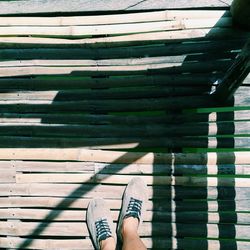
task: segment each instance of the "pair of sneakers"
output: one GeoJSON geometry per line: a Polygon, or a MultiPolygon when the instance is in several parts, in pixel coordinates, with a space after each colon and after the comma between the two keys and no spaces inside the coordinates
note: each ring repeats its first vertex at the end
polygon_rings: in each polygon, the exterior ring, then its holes
{"type": "MultiPolygon", "coordinates": [[[[100,250],[100,242],[110,237],[113,237],[115,241],[115,245],[117,240],[115,232],[115,225],[112,219],[110,210],[103,199],[93,199],[89,204],[87,212],[87,223],[90,234],[93,242],[96,249],[100,250]]],[[[143,215],[146,211],[147,193],[147,186],[141,178],[136,177],[131,180],[128,184],[123,195],[122,206],[118,222],[117,229],[117,235],[122,242],[122,233],[121,235],[122,228],[122,224],[124,219],[130,217],[137,218],[139,222],[139,226],[142,222],[143,215]]]]}

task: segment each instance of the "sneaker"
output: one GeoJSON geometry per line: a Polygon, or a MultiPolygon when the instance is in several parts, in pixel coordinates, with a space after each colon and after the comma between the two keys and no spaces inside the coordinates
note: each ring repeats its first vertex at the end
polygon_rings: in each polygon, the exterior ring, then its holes
{"type": "Polygon", "coordinates": [[[99,250],[100,248],[100,242],[110,237],[114,238],[116,245],[115,225],[111,217],[111,213],[104,200],[102,199],[93,199],[95,200],[91,200],[88,206],[87,213],[87,224],[95,249],[99,250]]]}
{"type": "Polygon", "coordinates": [[[122,235],[121,233],[123,220],[126,218],[131,217],[137,218],[139,222],[139,226],[140,226],[143,220],[143,216],[146,210],[146,204],[148,199],[147,192],[148,192],[146,183],[141,179],[141,178],[137,177],[131,180],[128,184],[123,195],[122,207],[119,218],[117,229],[117,234],[120,240],[122,241],[122,235]]]}

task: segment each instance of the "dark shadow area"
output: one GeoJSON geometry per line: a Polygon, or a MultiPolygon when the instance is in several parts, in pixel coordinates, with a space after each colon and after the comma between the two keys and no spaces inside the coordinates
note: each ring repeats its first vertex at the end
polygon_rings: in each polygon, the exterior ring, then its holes
{"type": "MultiPolygon", "coordinates": [[[[163,174],[156,170],[158,162],[154,162],[153,177],[162,176],[171,176],[173,185],[163,185],[153,181],[151,202],[153,202],[152,235],[152,249],[208,249],[209,245],[207,238],[218,239],[221,249],[237,250],[235,225],[237,221],[235,198],[238,190],[232,182],[230,186],[224,186],[223,178],[236,174],[234,152],[227,160],[218,158],[214,164],[217,169],[214,173],[210,173],[209,159],[203,159],[195,166],[174,159],[174,154],[185,152],[186,148],[199,149],[235,149],[235,131],[234,112],[194,113],[189,109],[216,107],[234,107],[233,101],[222,104],[214,101],[210,94],[232,63],[246,41],[248,35],[238,30],[215,38],[220,30],[216,27],[202,39],[185,39],[170,43],[142,44],[134,46],[107,48],[83,48],[74,46],[67,48],[50,47],[45,45],[41,48],[10,48],[0,49],[0,54],[4,60],[89,60],[90,66],[99,66],[97,70],[73,71],[68,74],[30,75],[0,79],[1,93],[6,93],[6,100],[12,101],[18,98],[24,102],[15,104],[1,103],[0,108],[0,118],[6,125],[0,125],[0,148],[70,148],[81,147],[86,148],[144,152],[140,157],[149,152],[165,152],[173,154],[172,163],[168,163],[170,172],[163,174]],[[201,186],[192,183],[192,177],[199,176],[203,178],[219,176],[217,185],[210,186],[209,182],[203,180],[201,186]],[[190,178],[191,182],[175,183],[175,178],[190,178]],[[218,226],[218,236],[208,227],[218,226]],[[152,66],[145,69],[141,67],[149,64],[152,66]],[[231,242],[221,239],[231,239],[231,242]],[[107,66],[114,66],[111,70],[107,66]],[[14,96],[17,91],[21,92],[14,96]]],[[[25,239],[18,249],[26,249],[37,238],[43,239],[42,233],[56,217],[76,200],[82,197],[98,185],[93,182],[83,184],[64,199],[40,222],[38,227],[25,239]]],[[[106,170],[114,164],[126,161],[129,153],[125,153],[122,157],[111,163],[104,169],[97,172],[91,179],[98,179],[98,175],[107,174],[106,170]]],[[[112,173],[117,174],[125,166],[122,165],[112,173]]],[[[139,158],[134,157],[131,162],[136,162],[139,158]]]]}

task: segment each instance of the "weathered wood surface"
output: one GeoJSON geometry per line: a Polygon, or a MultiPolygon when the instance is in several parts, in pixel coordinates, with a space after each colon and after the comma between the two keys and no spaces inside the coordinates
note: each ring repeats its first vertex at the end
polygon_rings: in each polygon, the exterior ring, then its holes
{"type": "Polygon", "coordinates": [[[60,0],[60,5],[57,0],[33,0],[28,2],[24,0],[20,1],[1,1],[0,6],[1,11],[0,12],[1,15],[12,14],[44,13],[59,12],[80,12],[113,11],[118,11],[141,10],[166,9],[199,8],[203,7],[204,8],[226,7],[228,8],[233,0],[224,0],[223,2],[218,0],[200,0],[180,1],[176,2],[175,0],[167,1],[162,0],[139,1],[132,0],[124,1],[109,1],[96,1],[93,5],[93,1],[79,0],[73,0],[69,3],[70,2],[64,0],[60,0]]]}
{"type": "Polygon", "coordinates": [[[149,127],[145,127],[133,125],[133,130],[131,133],[131,127],[122,125],[114,126],[116,125],[60,125],[56,124],[52,125],[40,124],[36,126],[20,124],[16,125],[14,124],[10,124],[0,125],[0,135],[14,135],[39,136],[37,135],[46,136],[82,136],[86,138],[120,137],[122,138],[137,137],[141,138],[159,136],[157,137],[170,135],[179,136],[183,136],[187,135],[192,136],[199,135],[210,136],[234,134],[235,135],[250,134],[250,122],[247,121],[243,123],[242,121],[234,123],[234,127],[232,129],[232,125],[227,122],[220,122],[219,126],[216,123],[202,124],[197,125],[197,124],[169,125],[166,129],[166,125],[153,125],[153,124],[149,127]],[[221,132],[220,130],[218,134],[218,127],[220,127],[221,132]]]}
{"type": "Polygon", "coordinates": [[[89,161],[109,163],[129,163],[150,164],[154,163],[175,164],[223,164],[249,164],[250,156],[247,151],[237,152],[222,152],[214,153],[216,152],[202,153],[164,153],[142,152],[135,152],[92,150],[77,148],[52,149],[48,148],[34,148],[30,149],[22,148],[5,148],[0,150],[0,159],[25,160],[30,160],[34,159],[39,160],[60,160],[85,161],[89,161]]]}
{"type": "Polygon", "coordinates": [[[71,46],[91,48],[108,47],[113,47],[150,44],[172,42],[178,42],[188,40],[186,39],[197,40],[204,39],[204,38],[213,40],[216,39],[245,39],[249,36],[249,32],[247,32],[230,28],[208,28],[210,29],[205,29],[166,31],[149,33],[137,34],[124,35],[107,37],[93,38],[77,39],[50,38],[22,37],[0,37],[0,46],[4,48],[9,47],[9,48],[18,47],[16,48],[25,47],[29,48],[36,47],[60,47],[71,46]]]}
{"type": "Polygon", "coordinates": [[[205,62],[199,62],[175,63],[149,64],[132,66],[95,66],[91,67],[71,66],[64,66],[60,67],[52,66],[35,66],[27,67],[23,66],[17,67],[4,67],[0,68],[0,77],[13,77],[22,76],[45,75],[62,75],[85,76],[110,76],[132,75],[151,74],[188,73],[192,72],[197,73],[206,73],[217,70],[220,71],[227,70],[232,63],[232,59],[228,59],[222,62],[217,60],[205,62]]]}
{"type": "MultiPolygon", "coordinates": [[[[36,173],[28,174],[16,173],[16,183],[48,183],[52,182],[57,183],[91,183],[114,184],[127,184],[134,176],[124,176],[113,174],[112,176],[105,174],[98,174],[93,175],[89,174],[65,174],[61,173],[57,174],[46,174],[44,173],[40,174],[36,173]]],[[[242,187],[250,187],[250,181],[246,178],[231,178],[227,177],[223,178],[213,177],[184,177],[154,176],[140,176],[148,185],[170,185],[197,186],[219,186],[242,187]]]]}
{"type": "MultiPolygon", "coordinates": [[[[219,238],[219,231],[224,234],[224,238],[230,238],[233,234],[236,239],[248,239],[248,233],[250,229],[248,225],[244,225],[222,224],[218,225],[214,224],[180,224],[180,223],[175,226],[179,228],[179,231],[172,230],[171,223],[151,223],[144,222],[140,230],[140,236],[150,236],[154,224],[154,233],[160,236],[170,237],[172,236],[187,237],[194,236],[198,237],[219,238]],[[230,230],[232,226],[235,231],[234,235],[230,230]],[[207,226],[208,230],[204,230],[204,226],[207,226]],[[162,230],[163,227],[166,230],[162,230]],[[192,227],[192,230],[189,228],[192,227]]],[[[37,235],[44,236],[56,236],[61,237],[68,236],[72,236],[73,233],[75,237],[83,236],[89,236],[86,224],[81,222],[73,222],[69,223],[63,222],[55,222],[51,223],[47,222],[43,224],[44,230],[37,235]]],[[[24,222],[14,221],[12,222],[0,222],[0,233],[10,236],[28,236],[33,235],[37,237],[35,228],[41,224],[38,222],[24,222]]]]}
{"type": "Polygon", "coordinates": [[[12,168],[19,172],[48,172],[58,173],[60,172],[89,173],[93,174],[101,170],[103,174],[111,174],[114,172],[121,174],[139,174],[144,175],[148,174],[157,175],[175,175],[198,174],[206,174],[213,175],[211,174],[234,175],[250,175],[250,165],[236,165],[232,164],[214,165],[185,165],[181,164],[177,165],[157,164],[109,164],[105,163],[85,162],[55,162],[33,161],[0,161],[0,169],[12,171],[12,168]]]}
{"type": "Polygon", "coordinates": [[[0,16],[0,43],[0,209],[0,248],[18,249],[92,249],[85,221],[87,204],[94,197],[103,197],[112,210],[112,216],[116,221],[121,207],[121,198],[128,181],[135,176],[140,176],[147,182],[149,199],[144,224],[140,233],[148,249],[197,249],[206,250],[249,249],[250,214],[249,193],[250,158],[248,77],[233,99],[224,105],[217,104],[210,94],[240,52],[245,42],[249,37],[249,33],[231,26],[231,20],[226,1],[186,1],[182,7],[218,7],[222,10],[165,10],[180,7],[180,2],[173,1],[117,2],[111,7],[112,0],[104,6],[103,1],[92,3],[85,1],[84,9],[81,1],[68,2],[43,0],[30,2],[18,1],[0,2],[0,13],[22,14],[23,16],[0,16]],[[127,6],[128,10],[165,9],[160,11],[123,14],[127,6]],[[206,153],[176,153],[187,147],[206,153]],[[116,13],[99,12],[91,13],[95,5],[95,10],[120,10],[116,13]],[[218,149],[225,152],[210,152],[218,149]],[[60,12],[72,12],[64,15],[60,12]],[[23,14],[34,12],[29,16],[23,14]],[[82,14],[87,11],[89,16],[82,14]],[[37,37],[32,35],[47,35],[37,37]]]}
{"type": "Polygon", "coordinates": [[[52,148],[60,148],[69,147],[76,148],[80,147],[83,149],[98,149],[115,150],[119,149],[122,150],[131,149],[144,150],[148,151],[151,147],[162,148],[172,148],[187,147],[192,148],[217,149],[215,148],[231,149],[234,147],[241,150],[248,149],[250,140],[248,137],[241,136],[220,138],[216,137],[202,138],[195,136],[173,137],[169,138],[169,136],[153,137],[142,138],[134,137],[120,137],[112,138],[114,137],[100,138],[71,138],[65,137],[61,138],[55,137],[42,137],[14,136],[1,136],[1,140],[0,145],[1,148],[10,147],[21,148],[19,147],[35,148],[41,145],[45,148],[51,147],[52,148]]]}
{"type": "MultiPolygon", "coordinates": [[[[181,246],[183,248],[187,248],[192,250],[197,248],[197,244],[200,249],[217,250],[221,250],[221,245],[225,246],[225,249],[232,249],[232,247],[236,247],[242,250],[249,250],[249,242],[239,241],[216,240],[194,239],[196,240],[190,239],[170,239],[156,238],[154,243],[150,237],[146,237],[142,239],[144,243],[147,247],[147,249],[152,249],[156,243],[158,249],[165,249],[165,247],[170,247],[173,249],[177,249],[181,246]]],[[[55,240],[51,241],[50,239],[40,239],[32,240],[32,238],[25,238],[21,239],[17,237],[1,237],[0,242],[3,247],[10,248],[15,248],[21,245],[24,241],[31,242],[27,248],[30,249],[50,249],[54,248],[67,249],[72,249],[72,247],[78,249],[82,248],[85,249],[89,249],[94,250],[90,239],[70,239],[65,242],[60,239],[55,240]]]]}
{"type": "MultiPolygon", "coordinates": [[[[92,197],[101,197],[108,200],[117,199],[121,199],[125,186],[121,186],[90,184],[63,184],[43,183],[17,184],[13,183],[7,184],[5,183],[0,185],[2,195],[6,198],[6,196],[10,197],[10,203],[17,204],[23,204],[26,198],[25,197],[34,197],[26,200],[31,202],[31,206],[34,207],[36,199],[39,207],[43,206],[48,207],[60,208],[73,207],[80,208],[81,206],[86,207],[92,197]],[[16,199],[17,196],[26,196],[21,199],[16,199]],[[46,204],[42,197],[48,199],[46,204]],[[54,199],[57,197],[62,197],[59,199],[54,199]],[[54,205],[58,202],[56,206],[54,205]]],[[[198,203],[193,203],[197,205],[198,210],[218,211],[222,207],[226,208],[227,211],[234,210],[233,206],[236,204],[237,209],[243,208],[241,209],[248,211],[249,202],[247,201],[242,203],[241,200],[249,200],[249,188],[245,187],[203,187],[181,186],[174,186],[175,195],[171,191],[173,188],[169,185],[163,187],[155,186],[156,187],[149,186],[148,191],[149,199],[155,198],[156,200],[151,204],[151,210],[155,207],[166,209],[172,212],[171,203],[156,199],[171,199],[181,200],[181,202],[177,203],[178,210],[183,211],[187,210],[191,211],[196,208],[191,203],[196,199],[198,203]],[[182,202],[187,199],[191,199],[191,202],[182,202]],[[205,199],[212,200],[217,200],[214,202],[209,202],[205,199]],[[201,203],[199,200],[206,200],[201,203]],[[207,208],[209,204],[212,208],[207,208]],[[228,199],[228,203],[224,201],[228,199]]],[[[109,201],[112,207],[117,208],[121,202],[116,203],[109,201]]],[[[25,207],[27,205],[19,205],[25,207]]]]}
{"type": "Polygon", "coordinates": [[[165,10],[163,11],[147,12],[124,14],[101,15],[77,16],[64,16],[42,17],[0,17],[1,26],[56,26],[85,25],[97,25],[120,24],[129,23],[150,22],[165,21],[169,20],[196,19],[202,19],[205,15],[207,19],[226,17],[230,17],[230,11],[226,10],[215,10],[211,11],[201,10],[192,10],[188,11],[182,10],[165,10]]]}
{"type": "MultiPolygon", "coordinates": [[[[235,188],[236,197],[232,197],[232,189],[228,187],[220,188],[219,199],[215,194],[216,187],[210,187],[206,188],[196,187],[190,188],[184,187],[175,187],[176,191],[185,191],[178,194],[176,197],[173,208],[171,203],[166,203],[164,199],[152,201],[153,200],[148,201],[147,206],[147,211],[170,212],[191,212],[195,211],[206,212],[231,212],[229,213],[249,211],[249,200],[246,193],[249,192],[249,188],[235,188]],[[188,188],[189,193],[185,195],[183,194],[188,188]],[[189,200],[182,201],[185,199],[193,199],[189,200]],[[206,200],[208,197],[209,201],[206,200]]],[[[7,197],[0,197],[1,208],[25,208],[42,209],[46,208],[51,209],[67,210],[73,209],[82,211],[87,208],[89,201],[93,198],[87,197],[83,197],[79,191],[79,195],[71,196],[71,198],[65,198],[60,192],[57,197],[56,194],[49,196],[42,195],[37,193],[37,196],[28,196],[23,193],[24,197],[14,195],[7,197]]],[[[106,198],[107,204],[115,210],[119,210],[121,206],[121,196],[117,197],[112,197],[112,193],[108,193],[106,198]]],[[[167,199],[171,198],[170,192],[166,192],[164,197],[167,199]]],[[[63,186],[62,185],[54,184],[55,189],[63,186]]],[[[116,193],[117,191],[119,196],[122,192],[116,187],[116,193]]],[[[154,190],[159,192],[163,190],[156,187],[154,190]]],[[[149,187],[149,194],[153,192],[149,187]]],[[[168,191],[170,191],[169,187],[166,187],[168,191]]],[[[158,194],[158,198],[163,197],[158,194]]],[[[157,220],[157,217],[153,218],[157,220]]]]}
{"type": "Polygon", "coordinates": [[[130,24],[117,24],[90,26],[91,25],[63,26],[44,26],[18,26],[0,27],[0,36],[28,36],[26,35],[35,36],[65,36],[78,37],[85,36],[108,35],[130,34],[137,33],[150,32],[154,32],[168,30],[177,30],[196,29],[203,28],[232,27],[232,19],[229,17],[224,17],[220,18],[200,19],[190,20],[183,19],[179,21],[172,21],[150,22],[130,24]]]}
{"type": "MultiPolygon", "coordinates": [[[[77,48],[71,47],[70,49],[66,48],[1,48],[0,52],[1,58],[7,60],[16,60],[14,59],[23,60],[29,60],[37,58],[42,59],[51,59],[55,60],[60,59],[84,59],[84,58],[93,60],[122,58],[140,58],[162,56],[160,57],[166,56],[170,57],[171,56],[181,55],[192,54],[196,53],[195,57],[199,56],[198,52],[203,53],[206,51],[206,56],[201,57],[204,59],[213,52],[224,51],[229,53],[229,50],[236,50],[241,48],[245,42],[245,39],[239,39],[235,40],[227,40],[227,43],[223,43],[219,40],[208,41],[197,41],[194,43],[187,44],[183,43],[161,44],[148,46],[136,47],[132,46],[128,47],[94,48],[77,48]]],[[[222,53],[211,54],[214,56],[222,54],[222,53]]],[[[130,63],[134,61],[130,59],[130,63]]],[[[0,44],[1,47],[5,44],[0,44]]]]}
{"type": "MultiPolygon", "coordinates": [[[[195,211],[191,212],[182,212],[174,213],[176,212],[154,211],[147,211],[143,220],[147,222],[156,221],[160,222],[162,219],[166,222],[193,223],[200,223],[198,224],[207,223],[212,223],[216,224],[220,222],[221,223],[233,223],[238,224],[249,225],[250,221],[250,213],[228,212],[218,212],[220,213],[212,212],[199,212],[195,211]]],[[[86,222],[86,210],[68,210],[60,211],[62,210],[39,209],[29,209],[11,208],[1,209],[0,219],[17,220],[42,220],[50,213],[52,212],[60,214],[53,220],[55,221],[62,222],[60,221],[68,222],[72,221],[77,222],[86,222]]],[[[117,211],[112,211],[112,217],[114,221],[118,221],[119,210],[115,210],[117,211]]]]}
{"type": "Polygon", "coordinates": [[[248,110],[233,110],[235,111],[221,112],[210,112],[196,113],[176,114],[172,113],[164,114],[160,114],[156,116],[152,115],[142,116],[131,115],[116,116],[118,115],[98,114],[97,115],[91,114],[62,114],[64,113],[51,114],[45,113],[41,114],[27,113],[29,114],[17,113],[0,113],[0,119],[2,126],[6,123],[11,124],[40,124],[46,121],[46,124],[77,124],[100,125],[112,125],[119,124],[128,125],[151,124],[186,124],[193,123],[197,124],[211,122],[209,123],[222,122],[245,121],[250,120],[250,115],[248,110]]]}
{"type": "Polygon", "coordinates": [[[151,87],[155,86],[162,87],[180,87],[195,86],[199,87],[206,86],[208,89],[213,83],[213,79],[221,76],[221,73],[213,74],[208,73],[198,74],[195,73],[191,76],[187,76],[178,74],[166,75],[125,76],[119,77],[119,78],[110,76],[106,78],[78,77],[59,78],[51,79],[42,79],[38,77],[16,78],[0,78],[0,89],[2,90],[2,94],[6,93],[7,89],[9,92],[20,91],[43,91],[48,90],[55,91],[59,91],[79,89],[83,90],[90,89],[106,89],[111,88],[116,90],[116,88],[129,87],[151,87]],[[195,74],[195,78],[191,77],[195,74]]]}

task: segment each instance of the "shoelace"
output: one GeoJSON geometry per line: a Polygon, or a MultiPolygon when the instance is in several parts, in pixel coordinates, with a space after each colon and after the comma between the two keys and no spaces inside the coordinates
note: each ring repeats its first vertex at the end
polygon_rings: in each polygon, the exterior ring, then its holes
{"type": "Polygon", "coordinates": [[[97,239],[99,242],[106,239],[110,237],[112,237],[112,235],[109,225],[107,221],[107,219],[101,219],[95,222],[97,237],[97,239]]]}
{"type": "Polygon", "coordinates": [[[129,217],[133,217],[138,219],[140,220],[141,215],[142,201],[134,198],[132,197],[131,197],[126,211],[125,218],[129,217]]]}

